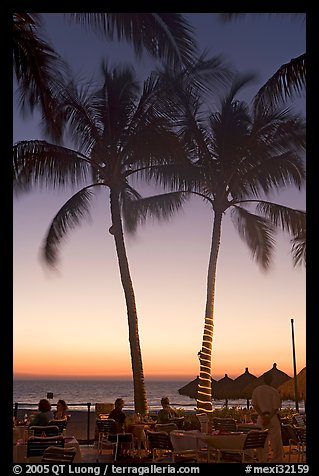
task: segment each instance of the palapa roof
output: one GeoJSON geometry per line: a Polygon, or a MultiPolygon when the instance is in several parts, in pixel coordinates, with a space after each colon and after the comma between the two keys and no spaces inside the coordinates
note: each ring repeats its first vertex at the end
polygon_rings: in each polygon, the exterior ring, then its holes
{"type": "Polygon", "coordinates": [[[225,376],[221,379],[216,382],[214,386],[212,392],[214,400],[215,399],[225,399],[232,398],[234,394],[234,390],[233,383],[234,385],[234,380],[230,378],[226,373],[225,376]]]}
{"type": "MultiPolygon", "coordinates": [[[[277,388],[283,400],[284,399],[288,399],[295,400],[295,379],[291,378],[282,384],[277,388]]],[[[296,375],[297,381],[298,397],[298,401],[302,400],[306,400],[306,366],[296,375]]]]}
{"type": "Polygon", "coordinates": [[[245,388],[247,386],[257,379],[257,376],[256,376],[252,374],[248,371],[248,367],[246,367],[244,373],[239,376],[233,381],[234,397],[234,398],[238,398],[238,399],[246,397],[243,391],[245,388]]]}
{"type": "Polygon", "coordinates": [[[288,374],[278,369],[276,363],[274,363],[272,368],[264,373],[259,377],[255,379],[242,390],[244,398],[251,398],[253,390],[258,386],[264,384],[264,375],[270,373],[272,376],[271,386],[277,389],[277,387],[291,378],[288,374]]]}
{"type": "MultiPolygon", "coordinates": [[[[197,398],[197,393],[199,378],[199,376],[196,377],[196,378],[184,386],[177,390],[180,395],[188,396],[195,399],[197,398]]],[[[212,379],[211,378],[212,382],[213,388],[216,383],[216,380],[212,379]]]]}

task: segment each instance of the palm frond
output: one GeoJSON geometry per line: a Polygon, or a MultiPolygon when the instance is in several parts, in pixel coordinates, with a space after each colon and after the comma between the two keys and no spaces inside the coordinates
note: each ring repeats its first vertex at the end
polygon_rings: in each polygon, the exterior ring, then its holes
{"type": "Polygon", "coordinates": [[[300,266],[303,264],[306,266],[306,233],[305,231],[302,235],[298,235],[294,237],[291,241],[292,244],[291,251],[293,259],[293,263],[295,267],[300,266]]]}
{"type": "Polygon", "coordinates": [[[189,197],[190,194],[183,192],[170,192],[172,193],[160,194],[160,195],[143,198],[136,200],[127,201],[125,210],[123,208],[123,217],[125,221],[125,226],[128,231],[134,232],[139,224],[145,223],[148,218],[151,218],[161,220],[169,220],[175,212],[181,209],[185,202],[189,197]]]}
{"type": "Polygon", "coordinates": [[[72,79],[65,88],[60,100],[60,120],[65,125],[66,131],[66,135],[72,142],[75,146],[82,150],[84,154],[89,154],[96,142],[98,142],[103,132],[103,126],[97,113],[94,103],[93,95],[92,91],[93,85],[91,81],[77,85],[72,79]]]}
{"type": "Polygon", "coordinates": [[[157,71],[159,79],[159,85],[161,89],[161,97],[166,97],[177,103],[182,103],[184,108],[192,103],[197,103],[200,97],[203,96],[201,101],[203,101],[207,93],[216,95],[216,91],[223,91],[228,87],[234,77],[234,73],[230,66],[227,65],[221,56],[208,57],[205,51],[198,57],[189,64],[181,69],[172,68],[167,65],[163,65],[157,71]]]}
{"type": "Polygon", "coordinates": [[[222,100],[222,105],[230,103],[232,103],[235,97],[241,89],[249,85],[254,82],[255,82],[256,78],[256,74],[251,72],[247,72],[249,73],[239,73],[235,75],[232,79],[229,90],[225,96],[222,100]]]}
{"type": "Polygon", "coordinates": [[[45,121],[50,126],[45,129],[54,140],[60,140],[62,136],[63,131],[54,114],[58,107],[58,94],[63,89],[64,83],[64,78],[68,72],[68,68],[63,60],[53,49],[49,43],[42,38],[43,34],[40,16],[32,13],[13,13],[13,64],[18,86],[19,104],[24,115],[28,110],[33,111],[35,107],[40,105],[43,117],[45,121]]]}
{"type": "Polygon", "coordinates": [[[236,206],[232,208],[231,217],[234,225],[237,229],[241,238],[247,245],[251,253],[253,259],[260,265],[263,270],[265,270],[269,267],[275,242],[273,236],[274,231],[271,222],[263,217],[251,213],[241,207],[236,206]]]}
{"type": "Polygon", "coordinates": [[[182,190],[186,191],[193,190],[197,191],[200,190],[201,182],[203,179],[203,174],[201,169],[188,164],[178,163],[164,163],[156,165],[151,165],[147,167],[139,169],[135,171],[139,178],[147,182],[152,182],[160,186],[165,190],[181,191],[182,190]]]}
{"type": "Polygon", "coordinates": [[[92,164],[89,159],[77,152],[64,147],[51,144],[45,141],[20,141],[13,148],[13,186],[16,193],[28,192],[34,186],[42,186],[50,188],[64,187],[71,186],[71,187],[83,185],[88,179],[92,164]]]}
{"type": "Polygon", "coordinates": [[[296,96],[301,96],[306,84],[306,53],[292,59],[289,63],[283,64],[267,82],[259,90],[254,99],[255,107],[262,107],[268,104],[278,104],[279,102],[294,98],[296,96]]]}
{"type": "Polygon", "coordinates": [[[128,66],[109,68],[106,62],[102,63],[102,71],[104,84],[101,90],[93,98],[94,109],[99,113],[103,127],[103,134],[109,144],[118,142],[119,138],[127,128],[131,117],[135,109],[139,91],[140,89],[136,77],[135,71],[133,67],[128,66]]]}
{"type": "Polygon", "coordinates": [[[69,13],[71,19],[78,23],[93,28],[97,33],[105,35],[109,40],[115,37],[119,40],[125,39],[133,45],[136,54],[140,56],[143,50],[147,51],[153,56],[157,58],[163,59],[174,66],[189,62],[196,52],[196,44],[192,28],[184,17],[178,13],[69,13]]]}
{"type": "Polygon", "coordinates": [[[232,69],[225,61],[221,55],[212,57],[208,57],[206,51],[203,51],[199,57],[191,63],[189,65],[182,73],[184,80],[191,88],[192,91],[196,91],[207,92],[216,94],[216,91],[224,90],[230,84],[234,77],[234,73],[232,69]]]}
{"type": "Polygon", "coordinates": [[[268,218],[272,222],[274,226],[279,228],[283,231],[286,231],[292,235],[300,237],[305,234],[306,224],[306,212],[299,210],[293,209],[289,207],[278,204],[272,202],[260,201],[256,207],[257,211],[268,218]]]}
{"type": "Polygon", "coordinates": [[[284,151],[291,148],[292,146],[296,148],[296,150],[304,150],[306,145],[306,127],[304,118],[297,114],[292,113],[290,108],[282,108],[271,106],[259,106],[253,110],[253,121],[250,136],[251,136],[250,140],[258,141],[259,144],[264,144],[267,148],[271,147],[273,150],[284,151]]]}
{"type": "Polygon", "coordinates": [[[82,220],[90,217],[89,212],[90,202],[93,195],[92,191],[86,187],[75,194],[64,204],[54,218],[50,226],[44,241],[43,252],[43,259],[48,265],[53,266],[57,261],[58,250],[62,240],[65,238],[69,231],[79,226],[82,220]]]}
{"type": "Polygon", "coordinates": [[[264,157],[263,160],[256,161],[255,157],[248,157],[234,173],[230,183],[229,188],[233,196],[238,198],[251,197],[259,197],[261,193],[268,194],[274,191],[278,191],[291,185],[296,187],[300,190],[305,185],[305,175],[304,164],[301,158],[295,152],[287,152],[277,156],[269,157],[264,157]]]}
{"type": "Polygon", "coordinates": [[[142,199],[142,197],[134,188],[127,184],[122,189],[120,194],[121,208],[123,218],[125,230],[129,233],[133,234],[136,231],[137,225],[132,216],[132,204],[136,201],[142,199]]]}
{"type": "Polygon", "coordinates": [[[173,163],[187,163],[187,154],[177,135],[169,129],[163,120],[154,117],[150,124],[139,124],[136,128],[132,127],[133,132],[125,138],[126,142],[121,154],[125,159],[124,164],[134,166],[134,169],[144,167],[149,167],[156,164],[173,163]]]}

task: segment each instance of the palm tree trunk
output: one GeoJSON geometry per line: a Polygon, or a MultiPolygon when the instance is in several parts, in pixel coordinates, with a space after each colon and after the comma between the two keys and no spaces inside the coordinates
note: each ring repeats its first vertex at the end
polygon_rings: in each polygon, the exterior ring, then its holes
{"type": "Polygon", "coordinates": [[[142,362],[142,358],[139,339],[138,322],[135,298],[125,246],[122,223],[119,202],[119,192],[111,190],[110,196],[112,223],[112,233],[114,236],[120,272],[121,280],[125,296],[127,310],[129,333],[129,338],[131,357],[131,362],[133,375],[135,411],[143,415],[147,413],[148,409],[142,362]]]}
{"type": "Polygon", "coordinates": [[[215,209],[215,214],[213,226],[211,251],[210,255],[207,280],[207,293],[204,330],[203,337],[202,346],[199,357],[200,363],[200,372],[198,385],[197,408],[197,412],[212,412],[212,383],[211,379],[212,357],[213,328],[214,316],[214,303],[215,293],[216,273],[217,261],[220,243],[221,233],[222,212],[217,212],[215,209]]]}

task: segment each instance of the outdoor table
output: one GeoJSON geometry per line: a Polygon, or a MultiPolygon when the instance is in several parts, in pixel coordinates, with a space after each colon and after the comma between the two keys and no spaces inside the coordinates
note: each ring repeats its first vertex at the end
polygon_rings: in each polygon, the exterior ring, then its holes
{"type": "Polygon", "coordinates": [[[245,433],[237,432],[231,432],[227,434],[207,434],[203,440],[207,445],[208,449],[208,462],[210,462],[210,454],[212,449],[214,452],[222,450],[242,450],[247,435],[245,433]]]}

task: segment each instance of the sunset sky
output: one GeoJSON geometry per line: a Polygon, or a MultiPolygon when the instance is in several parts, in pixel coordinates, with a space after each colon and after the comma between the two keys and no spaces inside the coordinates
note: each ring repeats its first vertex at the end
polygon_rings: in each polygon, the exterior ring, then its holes
{"type": "MultiPolygon", "coordinates": [[[[131,370],[125,300],[120,280],[113,238],[108,232],[110,225],[108,194],[99,194],[96,199],[91,221],[72,232],[61,246],[58,272],[49,271],[40,260],[40,250],[50,222],[63,204],[71,195],[70,191],[44,191],[31,192],[13,201],[13,224],[14,372],[16,377],[84,376],[131,377],[131,370]]],[[[197,352],[201,349],[206,293],[206,280],[211,238],[212,212],[199,198],[193,198],[183,210],[168,222],[149,222],[138,230],[135,236],[125,236],[138,313],[140,337],[145,377],[177,377],[193,378],[200,372],[197,352]]],[[[243,373],[246,367],[257,376],[270,369],[275,361],[279,369],[293,375],[290,319],[294,318],[297,362],[297,373],[306,365],[306,315],[305,268],[293,268],[288,235],[278,235],[278,244],[272,268],[265,274],[253,261],[226,214],[223,224],[217,276],[212,376],[218,379],[226,373],[233,378],[243,373]]],[[[224,25],[213,13],[193,13],[185,15],[196,30],[201,49],[207,49],[211,55],[221,55],[241,72],[253,71],[259,75],[256,84],[246,89],[244,99],[250,101],[259,88],[281,65],[305,51],[305,25],[301,20],[272,16],[250,16],[224,25]]],[[[134,64],[142,79],[152,66],[147,56],[137,63],[129,46],[109,42],[64,21],[63,14],[44,14],[47,33],[57,51],[68,61],[78,76],[84,78],[98,73],[102,58],[109,58],[110,63],[122,61],[134,64]]],[[[38,116],[23,118],[14,104],[14,140],[42,139],[38,116]]],[[[290,190],[274,198],[279,203],[305,210],[305,191],[290,190]]],[[[304,112],[304,98],[295,102],[296,109],[304,112]]],[[[141,194],[153,194],[151,187],[142,187],[141,194]]]]}

